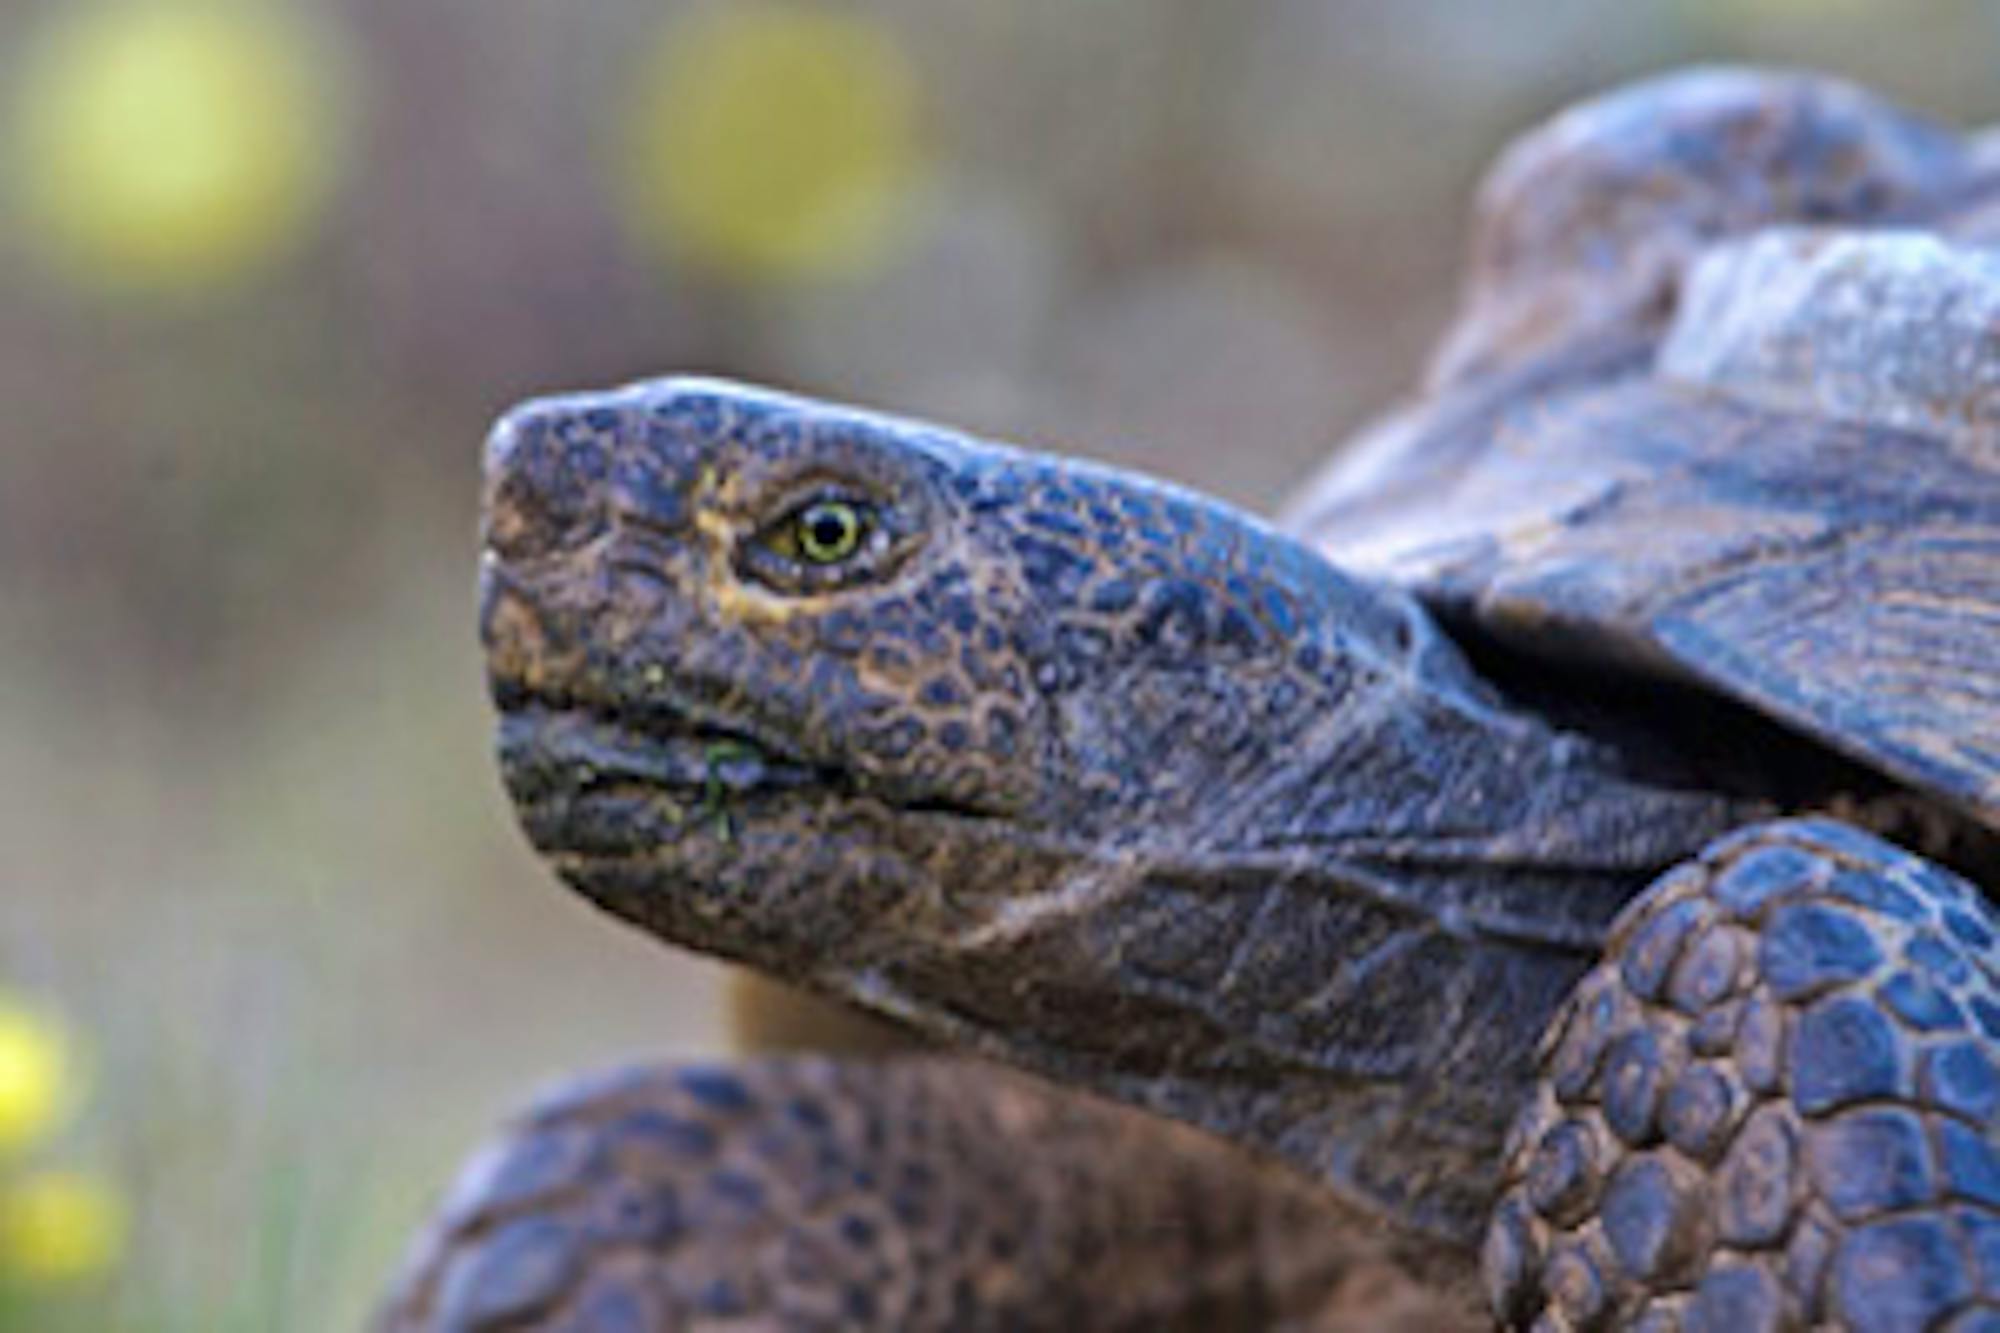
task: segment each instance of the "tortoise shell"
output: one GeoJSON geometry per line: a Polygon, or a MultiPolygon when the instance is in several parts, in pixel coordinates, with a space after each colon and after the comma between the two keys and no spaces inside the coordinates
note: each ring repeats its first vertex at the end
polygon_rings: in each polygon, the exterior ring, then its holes
{"type": "Polygon", "coordinates": [[[2000,346],[2000,256],[1979,248],[2000,224],[1986,205],[1996,176],[1976,145],[1824,78],[1704,72],[1642,86],[1562,116],[1506,156],[1485,189],[1465,314],[1439,363],[1432,393],[1340,454],[1291,507],[1287,522],[1339,565],[1412,588],[1453,626],[1536,654],[1676,678],[1726,695],[2000,829],[2000,346]]]}

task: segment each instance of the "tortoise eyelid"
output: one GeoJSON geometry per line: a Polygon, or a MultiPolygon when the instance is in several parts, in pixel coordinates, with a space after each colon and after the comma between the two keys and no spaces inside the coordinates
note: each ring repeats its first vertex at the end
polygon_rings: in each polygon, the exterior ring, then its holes
{"type": "Polygon", "coordinates": [[[897,550],[909,543],[897,540],[888,519],[889,507],[868,490],[845,482],[824,481],[791,491],[782,504],[773,507],[773,516],[752,531],[738,547],[738,572],[779,592],[798,594],[829,592],[875,580],[896,563],[897,550]],[[853,514],[854,534],[852,548],[831,559],[817,559],[807,548],[801,524],[816,507],[838,507],[853,514]]]}

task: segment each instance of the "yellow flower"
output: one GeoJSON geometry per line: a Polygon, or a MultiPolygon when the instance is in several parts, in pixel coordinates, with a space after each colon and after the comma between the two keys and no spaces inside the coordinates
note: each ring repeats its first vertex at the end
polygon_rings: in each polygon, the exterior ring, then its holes
{"type": "Polygon", "coordinates": [[[639,238],[685,260],[741,278],[770,280],[818,276],[863,266],[885,248],[916,172],[917,80],[901,48],[886,29],[868,18],[781,2],[711,7],[667,25],[636,65],[634,92],[620,123],[615,163],[629,225],[639,238]]]}
{"type": "Polygon", "coordinates": [[[26,53],[16,91],[12,173],[29,236],[59,272],[94,285],[148,289],[197,287],[253,269],[300,238],[327,195],[336,147],[324,44],[284,17],[283,7],[196,0],[99,0],[49,10],[55,16],[26,53]]]}
{"type": "Polygon", "coordinates": [[[104,1179],[77,1171],[53,1170],[32,1174],[0,1190],[0,1266],[30,1281],[65,1281],[89,1276],[113,1265],[123,1250],[128,1223],[126,1202],[104,1179]]]}
{"type": "Polygon", "coordinates": [[[53,1023],[0,996],[0,1156],[22,1149],[52,1131],[72,1108],[76,1100],[76,1079],[66,1038],[53,1023]]]}

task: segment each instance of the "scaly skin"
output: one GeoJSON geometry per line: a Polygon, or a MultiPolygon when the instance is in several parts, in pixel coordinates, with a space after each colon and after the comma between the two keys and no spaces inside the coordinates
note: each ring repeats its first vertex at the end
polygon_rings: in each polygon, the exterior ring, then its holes
{"type": "MultiPolygon", "coordinates": [[[[1693,264],[1719,239],[1774,220],[1931,220],[1977,234],[1980,161],[1953,135],[1821,79],[1714,72],[1648,85],[1560,119],[1511,153],[1488,186],[1468,310],[1435,368],[1436,398],[1382,431],[1303,508],[1299,528],[1330,549],[1343,506],[1421,548],[1431,488],[1450,486],[1473,530],[1508,517],[1494,589],[1539,557],[1542,582],[1499,602],[1425,585],[1459,629],[1486,619],[1474,651],[1508,693],[1482,682],[1407,595],[1361,583],[1248,517],[1147,480],[970,441],[930,427],[708,382],[670,381],[526,405],[490,441],[482,617],[509,781],[531,836],[579,891],[636,924],[1260,1149],[1325,1187],[1304,1227],[1351,1256],[1354,1203],[1428,1240],[1444,1280],[1462,1272],[1496,1193],[1485,1258],[1493,1309],[1511,1328],[1992,1328],[2000,1274],[1994,923],[1969,885],[1839,824],[1754,822],[1781,809],[1836,808],[1988,875],[1994,864],[1990,699],[1967,655],[1994,607],[1977,540],[1893,506],[1884,521],[1938,545],[1911,586],[1854,582],[1861,603],[1789,641],[1776,705],[1717,655],[1762,642],[1731,622],[1676,656],[1646,646],[1645,596],[1735,570],[1738,591],[1783,591],[1753,539],[1727,561],[1684,422],[1772,410],[1732,380],[1730,408],[1645,378],[1693,264]],[[1607,389],[1685,472],[1664,496],[1688,575],[1666,580],[1653,546],[1564,561],[1561,546],[1656,482],[1623,432],[1552,467],[1536,403],[1591,445],[1590,418],[1561,404],[1563,384],[1607,389]],[[1745,700],[1911,785],[1902,789],[1711,698],[1654,711],[1596,680],[1645,662],[1745,700]],[[1814,690],[1877,679],[1848,638],[1876,635],[1931,701],[1915,720],[1814,690]],[[1899,767],[1905,731],[1929,743],[1948,695],[1952,767],[1899,767]],[[1587,606],[1577,576],[1607,573],[1633,597],[1587,606]],[[1532,650],[1557,651],[1573,673],[1544,680],[1532,650]],[[1606,504],[1563,507],[1580,482],[1606,504]]],[[[1120,1156],[1158,1126],[1047,1104],[1076,1134],[1046,1145],[979,1116],[989,1075],[933,1063],[920,1075],[773,1064],[745,1072],[746,1089],[832,1077],[849,1112],[901,1124],[956,1119],[1056,1214],[1145,1200],[1151,1174],[1202,1170],[1166,1139],[1120,1156]]],[[[649,1294],[812,1244],[817,1204],[763,1218],[762,1240],[715,1247],[708,1232],[617,1264],[587,1236],[570,1285],[535,1310],[449,1316],[451,1274],[488,1261],[504,1295],[562,1247],[525,1241],[500,1264],[490,1179],[478,1178],[398,1307],[424,1328],[620,1326],[585,1298],[605,1272],[649,1294]]],[[[1138,1292],[1106,1282],[1080,1307],[1059,1263],[1036,1269],[1049,1300],[1018,1306],[1023,1322],[1114,1327],[1124,1310],[1180,1311],[1221,1272],[1250,1273],[1243,1309],[1292,1310],[1299,1271],[1225,1242],[1184,1266],[1135,1250],[1138,1292]]],[[[1872,356],[1770,402],[1880,406],[1872,356]]],[[[1833,427],[1801,418],[1740,444],[1775,473],[1833,427]]],[[[1261,1216],[1255,1172],[1214,1171],[1198,1211],[1261,1216]]],[[[1974,511],[1989,473],[1985,417],[1953,414],[1974,511]]],[[[619,1174],[510,1219],[561,1222],[619,1195],[619,1174]]],[[[783,1303],[819,1290],[793,1273],[753,1313],[796,1328],[783,1303]]],[[[1803,505],[1845,540],[1869,528],[1835,498],[1803,505]]],[[[601,1144],[624,1093],[572,1104],[601,1144]]],[[[814,1178],[780,1151],[759,1166],[782,1193],[814,1178]]],[[[1745,361],[1760,393],[1798,360],[1745,361]]],[[[701,1162],[667,1171],[677,1192],[705,1188],[701,1162]]],[[[875,1195],[859,1170],[835,1191],[843,1206],[875,1195]]],[[[737,1126],[751,1144],[785,1139],[753,1115],[737,1126]]],[[[1756,528],[1781,507],[1764,500],[1732,516],[1756,528]]],[[[981,1221],[1017,1215],[995,1194],[975,1206],[981,1221]]],[[[949,1249],[948,1272],[970,1279],[978,1256],[949,1249]]],[[[905,1274],[888,1293],[922,1301],[925,1282],[905,1274]]]]}
{"type": "Polygon", "coordinates": [[[1352,1199],[1469,1253],[1481,1229],[1505,1126],[1526,1095],[1535,1039],[1596,952],[1603,924],[1653,874],[1766,806],[1757,799],[1649,786],[1624,772],[1619,755],[1506,708],[1407,596],[1355,583],[1256,520],[1143,478],[983,444],[915,424],[710,382],[665,380],[615,393],[544,400],[510,413],[491,439],[483,623],[502,720],[502,763],[529,833],[575,888],[646,929],[889,1012],[922,1029],[1274,1151],[1352,1199]],[[849,558],[821,567],[785,553],[802,507],[831,496],[866,512],[869,536],[849,558]]]}
{"type": "Polygon", "coordinates": [[[1401,1286],[1369,1302],[1359,1283],[1384,1284],[1380,1243],[1328,1244],[1326,1205],[1307,1188],[1191,1131],[963,1059],[913,1057],[889,1060],[767,1059],[729,1067],[640,1068],[568,1085],[530,1110],[471,1166],[415,1254],[383,1333],[451,1330],[840,1328],[1188,1330],[1306,1327],[1362,1333],[1404,1315],[1409,1333],[1465,1324],[1464,1312],[1401,1286]],[[1314,1318],[1329,1293],[1346,1298],[1341,1323],[1314,1318]]]}
{"type": "Polygon", "coordinates": [[[1511,1136],[1504,1193],[1485,1245],[1490,1301],[1508,1325],[1563,1330],[1607,1327],[1716,1333],[1836,1327],[1879,1333],[2000,1328],[2000,1065],[2000,963],[1994,917],[1974,886],[1926,861],[1835,821],[1815,819],[1763,825],[1726,840],[1663,879],[1614,923],[1605,961],[1581,984],[1543,1045],[1544,1080],[1511,1136]]]}
{"type": "MultiPolygon", "coordinates": [[[[1649,785],[1619,752],[1509,709],[1406,597],[1356,583],[1256,521],[1133,476],[980,444],[932,428],[711,382],[667,381],[526,405],[501,422],[490,445],[484,616],[507,777],[531,836],[577,889],[643,928],[885,1011],[928,1032],[1211,1130],[1291,1163],[1339,1198],[1437,1242],[1446,1286],[1485,1226],[1507,1121],[1531,1107],[1516,1141],[1546,1146],[1565,1119],[1530,1094],[1536,1039],[1605,944],[1604,926],[1649,878],[1772,808],[1756,795],[1649,785]],[[855,522],[853,549],[814,563],[799,526],[829,503],[855,522]]],[[[1830,1257],[1810,1273],[1747,1266],[1715,1241],[1714,1164],[1681,1152],[1617,1171],[1611,1144],[1651,1145],[1639,1130],[1576,1150],[1608,1185],[1583,1208],[1525,1222],[1521,1161],[1487,1256],[1498,1311],[1520,1325],[1584,1329],[1657,1311],[1751,1310],[1779,1327],[1868,1300],[1977,1315],[1971,1261],[1958,1250],[1944,1296],[1906,1290],[1869,1250],[1868,1218],[1792,1213],[1830,1257]],[[1548,1231],[1582,1219],[1584,1242],[1548,1231]]],[[[1954,1161],[1975,1194],[1996,1160],[1976,1125],[1954,1161]]],[[[1835,1199],[1862,1156],[1845,1141],[1814,1148],[1835,1199]]],[[[1795,1082],[1756,1123],[1810,1132],[1795,1082]]],[[[1621,1134],[1617,1082],[1576,1086],[1621,1134]]],[[[1680,1030],[1640,1004],[1646,1042],[1680,1030]]],[[[1613,934],[1612,975],[1629,985],[1625,936],[1613,934]]],[[[1655,736],[1643,772],[1674,767],[1655,736]]],[[[1038,1152],[1022,1168],[1072,1174],[1038,1152]]]]}

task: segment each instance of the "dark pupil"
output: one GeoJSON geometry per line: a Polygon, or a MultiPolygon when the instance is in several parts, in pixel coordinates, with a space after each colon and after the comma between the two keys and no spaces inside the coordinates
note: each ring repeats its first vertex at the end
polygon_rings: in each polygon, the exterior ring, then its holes
{"type": "Polygon", "coordinates": [[[829,504],[812,507],[803,515],[801,541],[803,552],[808,558],[821,562],[830,562],[847,557],[857,543],[860,533],[860,518],[850,509],[842,505],[829,504]]]}

